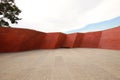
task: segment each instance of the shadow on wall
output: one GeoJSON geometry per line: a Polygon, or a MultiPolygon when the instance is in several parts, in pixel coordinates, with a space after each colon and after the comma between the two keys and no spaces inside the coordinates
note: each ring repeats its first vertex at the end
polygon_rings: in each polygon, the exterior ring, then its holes
{"type": "Polygon", "coordinates": [[[42,49],[47,49],[64,48],[73,48],[77,47],[84,48],[96,48],[111,49],[120,50],[120,25],[119,27],[106,30],[97,32],[82,33],[64,34],[59,32],[55,33],[46,33],[33,30],[17,28],[5,28],[1,27],[0,30],[0,52],[16,52],[29,50],[42,49]]]}
{"type": "Polygon", "coordinates": [[[59,33],[46,33],[46,35],[43,41],[43,43],[41,43],[40,48],[41,49],[51,49],[60,48],[61,47],[63,42],[64,42],[66,35],[62,33],[58,32],[59,33]]]}
{"type": "Polygon", "coordinates": [[[63,43],[62,47],[65,48],[75,48],[79,47],[83,38],[84,34],[82,33],[74,33],[70,34],[67,34],[66,37],[65,41],[63,43]]]}

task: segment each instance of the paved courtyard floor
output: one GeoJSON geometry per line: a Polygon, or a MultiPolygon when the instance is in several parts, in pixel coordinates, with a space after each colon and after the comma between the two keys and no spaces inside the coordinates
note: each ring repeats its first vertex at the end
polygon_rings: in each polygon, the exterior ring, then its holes
{"type": "Polygon", "coordinates": [[[113,50],[97,49],[79,48],[76,48],[72,49],[63,49],[45,50],[38,50],[30,51],[15,53],[1,53],[0,56],[0,80],[120,80],[120,51],[113,50]]]}

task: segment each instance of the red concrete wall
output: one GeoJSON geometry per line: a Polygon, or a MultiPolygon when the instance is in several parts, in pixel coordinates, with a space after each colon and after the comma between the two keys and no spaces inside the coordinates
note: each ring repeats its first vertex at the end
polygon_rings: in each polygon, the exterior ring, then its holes
{"type": "Polygon", "coordinates": [[[90,33],[85,33],[82,41],[81,42],[80,47],[85,48],[98,48],[99,42],[101,37],[101,33],[103,32],[88,32],[90,33]]]}
{"type": "Polygon", "coordinates": [[[38,32],[37,34],[33,36],[29,39],[23,42],[23,45],[21,47],[21,51],[29,50],[40,49],[40,46],[43,41],[43,39],[44,39],[46,34],[41,32],[38,32]]]}
{"type": "MultiPolygon", "coordinates": [[[[31,42],[30,44],[30,40],[33,40],[33,37],[36,35],[40,34],[38,31],[26,29],[14,28],[0,28],[0,52],[16,52],[24,50],[25,49],[21,49],[24,47],[22,46],[26,46],[26,49],[25,50],[29,50],[30,48],[29,47],[35,43],[37,42],[31,42]],[[28,44],[29,43],[29,45],[25,45],[28,44]]],[[[35,49],[33,46],[31,47],[34,49],[35,49]]],[[[42,41],[42,38],[41,39],[42,41]]]]}
{"type": "Polygon", "coordinates": [[[60,33],[59,35],[58,42],[56,44],[56,48],[61,48],[61,47],[63,44],[66,38],[66,34],[60,33]]]}
{"type": "Polygon", "coordinates": [[[73,34],[68,34],[67,33],[66,38],[63,45],[61,46],[64,48],[72,48],[79,47],[80,44],[82,39],[83,35],[82,33],[71,33],[73,34]]]}
{"type": "Polygon", "coordinates": [[[77,33],[77,35],[76,39],[74,43],[74,46],[72,47],[80,47],[82,41],[84,36],[84,33],[77,33]]]}
{"type": "Polygon", "coordinates": [[[73,34],[68,34],[67,33],[66,38],[62,46],[64,48],[72,48],[76,39],[77,34],[75,33],[73,34]]]}
{"type": "Polygon", "coordinates": [[[1,27],[0,30],[0,52],[15,52],[28,50],[39,49],[53,49],[63,47],[67,47],[72,48],[76,47],[87,48],[96,48],[113,49],[120,50],[120,25],[119,27],[103,31],[96,32],[82,33],[65,34],[57,32],[58,33],[45,33],[33,30],[17,28],[5,28],[1,27]]]}
{"type": "Polygon", "coordinates": [[[40,47],[42,49],[51,49],[60,48],[62,46],[64,39],[65,41],[65,37],[66,35],[62,33],[57,32],[59,33],[47,33],[45,38],[44,38],[43,42],[40,47]]]}
{"type": "Polygon", "coordinates": [[[103,31],[101,36],[100,45],[99,43],[99,48],[110,49],[120,50],[120,25],[119,27],[107,30],[103,31]]]}

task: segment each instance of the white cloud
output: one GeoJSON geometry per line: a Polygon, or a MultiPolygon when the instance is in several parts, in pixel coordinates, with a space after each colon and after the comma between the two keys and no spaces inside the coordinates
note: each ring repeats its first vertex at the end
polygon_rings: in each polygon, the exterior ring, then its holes
{"type": "MultiPolygon", "coordinates": [[[[88,12],[81,17],[82,16],[79,17],[77,23],[74,28],[75,30],[75,28],[79,28],[79,26],[83,27],[88,24],[94,23],[102,21],[107,20],[120,16],[120,7],[119,3],[120,5],[120,0],[104,0],[100,5],[88,12]]],[[[71,29],[73,29],[72,27],[71,29]]]]}
{"type": "Polygon", "coordinates": [[[84,0],[16,0],[16,3],[22,11],[21,15],[19,16],[23,18],[22,21],[20,21],[18,25],[12,25],[18,27],[22,27],[34,29],[42,31],[51,32],[61,31],[65,31],[71,29],[79,28],[82,27],[87,24],[91,22],[100,21],[104,19],[104,16],[106,20],[107,19],[112,17],[110,16],[114,17],[114,15],[119,15],[119,13],[114,11],[114,13],[110,14],[107,13],[113,11],[110,9],[115,9],[120,6],[118,5],[119,0],[84,0]],[[106,14],[108,15],[104,15],[105,14],[106,14]],[[105,17],[107,16],[107,18],[105,17]]]}

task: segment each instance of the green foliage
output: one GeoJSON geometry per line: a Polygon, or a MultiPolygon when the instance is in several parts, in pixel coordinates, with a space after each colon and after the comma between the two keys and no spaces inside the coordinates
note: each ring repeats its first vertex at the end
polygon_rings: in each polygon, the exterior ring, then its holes
{"type": "Polygon", "coordinates": [[[9,26],[9,22],[13,23],[11,24],[18,23],[17,21],[22,19],[18,18],[18,16],[21,12],[21,11],[15,4],[14,0],[0,0],[0,26],[9,26]]]}

